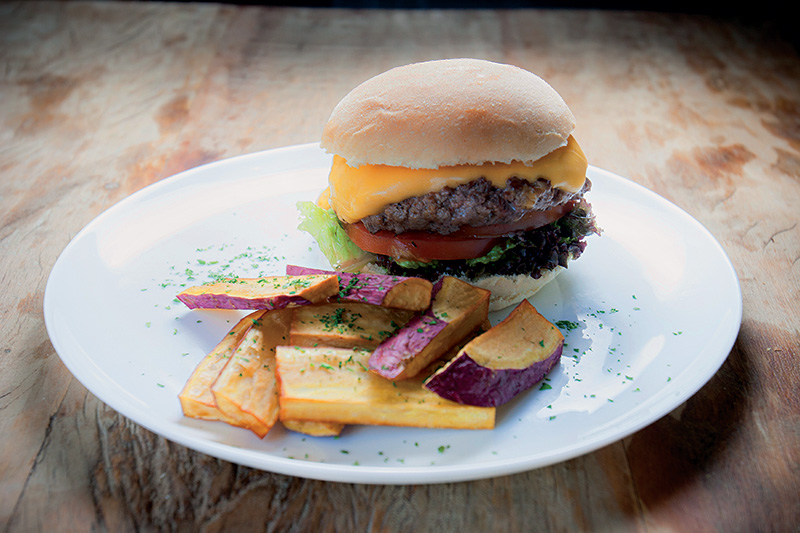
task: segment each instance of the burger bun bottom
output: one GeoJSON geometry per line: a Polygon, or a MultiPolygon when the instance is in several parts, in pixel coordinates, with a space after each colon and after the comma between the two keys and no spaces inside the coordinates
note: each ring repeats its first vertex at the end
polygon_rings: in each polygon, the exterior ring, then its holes
{"type": "Polygon", "coordinates": [[[474,280],[466,279],[464,280],[478,287],[491,291],[489,311],[497,311],[516,304],[525,299],[531,297],[562,272],[566,268],[559,266],[543,273],[538,279],[523,274],[514,276],[506,276],[496,275],[474,280]]]}

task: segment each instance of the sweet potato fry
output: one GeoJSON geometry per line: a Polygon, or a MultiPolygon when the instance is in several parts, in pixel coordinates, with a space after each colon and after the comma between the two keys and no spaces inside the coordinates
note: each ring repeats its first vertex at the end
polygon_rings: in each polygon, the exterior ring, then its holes
{"type": "Polygon", "coordinates": [[[230,424],[249,429],[263,438],[278,419],[278,393],[275,372],[275,346],[286,342],[292,315],[291,309],[281,309],[263,313],[259,319],[253,321],[248,331],[235,350],[211,387],[212,392],[218,408],[226,417],[226,421],[230,424]]]}
{"type": "Polygon", "coordinates": [[[336,275],[323,274],[303,276],[276,276],[256,278],[240,278],[209,284],[191,287],[178,294],[177,298],[191,309],[201,308],[208,309],[277,309],[325,301],[339,292],[339,281],[336,275]]]}
{"type": "Polygon", "coordinates": [[[424,387],[448,399],[469,405],[484,406],[500,406],[521,392],[530,388],[542,379],[558,362],[561,356],[564,338],[560,331],[537,311],[527,300],[523,300],[503,322],[467,343],[456,356],[424,382],[424,387]]]}
{"type": "Polygon", "coordinates": [[[179,399],[185,416],[199,419],[229,421],[229,419],[218,407],[211,391],[211,387],[255,321],[259,320],[265,311],[256,311],[241,319],[209,354],[200,361],[179,395],[179,399]]]}
{"type": "Polygon", "coordinates": [[[369,369],[383,377],[392,380],[401,380],[413,377],[434,361],[442,356],[477,327],[487,320],[490,292],[452,277],[444,277],[437,285],[430,308],[423,314],[413,318],[402,328],[378,346],[369,359],[369,369]]]}
{"type": "Polygon", "coordinates": [[[326,346],[374,348],[408,322],[413,315],[413,311],[383,307],[362,303],[344,302],[305,306],[296,309],[292,322],[288,344],[302,346],[326,346]]]}
{"type": "Polygon", "coordinates": [[[297,432],[316,437],[333,436],[339,436],[345,425],[329,422],[324,422],[301,420],[283,420],[282,425],[291,431],[297,432]]]}
{"type": "Polygon", "coordinates": [[[290,265],[286,268],[287,275],[337,274],[340,279],[339,302],[357,302],[368,303],[381,306],[414,311],[423,311],[430,305],[433,284],[429,281],[419,278],[362,273],[333,272],[290,265]]]}
{"type": "Polygon", "coordinates": [[[347,424],[359,424],[468,429],[490,429],[494,427],[495,409],[467,406],[452,402],[422,388],[422,377],[396,382],[389,381],[367,370],[369,352],[365,350],[324,347],[279,346],[276,350],[277,374],[280,385],[280,417],[281,421],[302,420],[314,420],[347,424]]]}

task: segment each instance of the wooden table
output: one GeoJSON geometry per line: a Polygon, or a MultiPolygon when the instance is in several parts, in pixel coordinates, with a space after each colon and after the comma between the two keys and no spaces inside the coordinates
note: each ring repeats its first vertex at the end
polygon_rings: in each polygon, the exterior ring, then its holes
{"type": "Polygon", "coordinates": [[[234,531],[248,526],[268,530],[578,531],[796,531],[800,524],[800,181],[800,59],[796,50],[767,27],[738,25],[705,17],[630,12],[510,10],[440,11],[328,10],[147,3],[0,3],[0,342],[0,519],[9,531],[168,529],[234,531]],[[355,84],[393,66],[429,58],[471,56],[518,64],[543,76],[566,98],[578,120],[576,135],[592,163],[642,184],[684,208],[713,232],[729,254],[741,280],[745,310],[738,340],[718,374],[684,405],[641,431],[586,456],[530,472],[479,481],[419,486],[374,486],[306,480],[237,466],[178,446],[138,426],[98,400],[70,375],[53,349],[43,323],[43,292],[51,267],[69,240],[96,215],[144,186],[203,163],[259,150],[316,141],[332,107],[355,84]]]}

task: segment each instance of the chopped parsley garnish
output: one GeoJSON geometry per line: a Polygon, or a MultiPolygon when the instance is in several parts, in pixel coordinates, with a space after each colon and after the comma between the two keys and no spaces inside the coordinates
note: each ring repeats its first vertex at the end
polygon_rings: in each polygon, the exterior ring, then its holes
{"type": "Polygon", "coordinates": [[[580,327],[579,323],[571,321],[565,320],[555,321],[556,326],[564,330],[571,331],[580,327]]]}

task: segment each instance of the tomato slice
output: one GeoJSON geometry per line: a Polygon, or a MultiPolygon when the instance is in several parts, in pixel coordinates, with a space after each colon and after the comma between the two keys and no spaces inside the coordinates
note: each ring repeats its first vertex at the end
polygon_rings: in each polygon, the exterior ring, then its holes
{"type": "Polygon", "coordinates": [[[396,234],[387,230],[382,230],[375,233],[370,233],[361,222],[345,225],[345,230],[352,241],[362,250],[403,260],[428,261],[436,259],[450,260],[475,258],[486,254],[496,245],[503,241],[502,237],[485,237],[479,238],[460,236],[442,235],[419,231],[412,231],[396,234]]]}
{"type": "Polygon", "coordinates": [[[504,236],[514,232],[530,230],[552,223],[570,212],[575,205],[572,201],[546,211],[529,211],[520,220],[506,224],[498,224],[480,227],[464,227],[453,233],[445,235],[420,231],[410,231],[397,234],[384,229],[373,234],[369,232],[361,222],[345,225],[346,232],[353,242],[361,249],[372,253],[389,256],[402,260],[428,261],[436,259],[448,260],[477,258],[486,254],[496,245],[503,241],[504,236]]]}

